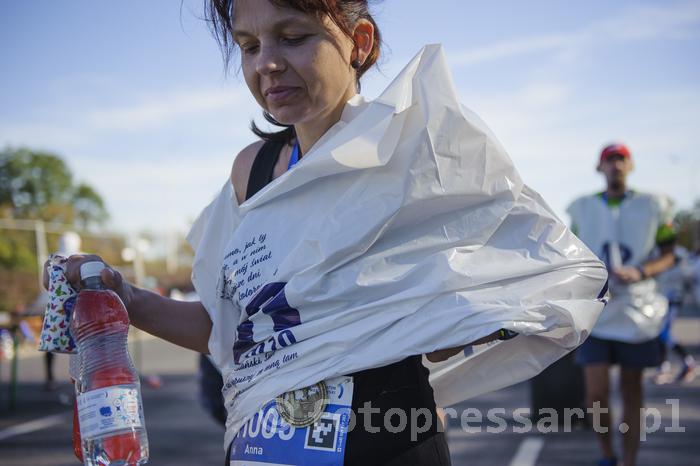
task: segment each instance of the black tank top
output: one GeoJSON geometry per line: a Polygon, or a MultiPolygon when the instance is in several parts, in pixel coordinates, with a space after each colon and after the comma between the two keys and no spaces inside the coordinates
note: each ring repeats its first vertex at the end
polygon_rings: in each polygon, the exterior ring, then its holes
{"type": "MultiPolygon", "coordinates": [[[[437,433],[437,417],[433,391],[428,380],[429,372],[423,365],[419,354],[389,365],[349,374],[354,380],[352,410],[355,415],[355,428],[348,433],[344,464],[350,466],[384,465],[400,457],[403,465],[417,464],[434,465],[450,464],[444,438],[432,439],[437,433]],[[430,420],[423,416],[418,416],[419,433],[416,440],[412,442],[410,425],[394,434],[385,428],[385,413],[392,408],[403,410],[409,423],[411,418],[411,409],[421,413],[430,412],[430,420]],[[371,411],[364,409],[360,411],[367,403],[371,403],[371,411]],[[417,450],[416,455],[406,456],[411,450],[417,450]],[[411,458],[419,458],[420,462],[413,463],[411,458]],[[430,428],[424,429],[426,422],[430,422],[430,428]],[[423,443],[426,448],[417,448],[423,443]]],[[[274,167],[285,144],[280,141],[267,141],[259,151],[251,168],[246,195],[247,200],[273,180],[274,167]]],[[[398,426],[401,420],[398,414],[391,418],[391,426],[398,426]]]]}

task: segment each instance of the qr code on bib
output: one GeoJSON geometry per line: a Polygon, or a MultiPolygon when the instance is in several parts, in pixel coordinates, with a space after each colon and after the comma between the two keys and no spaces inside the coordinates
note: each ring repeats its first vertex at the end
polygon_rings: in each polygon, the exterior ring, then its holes
{"type": "Polygon", "coordinates": [[[325,413],[319,420],[309,427],[308,432],[306,437],[305,448],[308,449],[330,451],[334,451],[336,447],[338,429],[340,422],[340,416],[337,414],[325,413]]]}

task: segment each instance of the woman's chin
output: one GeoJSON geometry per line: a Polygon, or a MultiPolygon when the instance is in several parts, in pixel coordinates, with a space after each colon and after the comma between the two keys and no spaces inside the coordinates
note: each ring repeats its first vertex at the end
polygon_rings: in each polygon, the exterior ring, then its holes
{"type": "Polygon", "coordinates": [[[295,124],[295,120],[293,119],[287,118],[273,114],[274,117],[277,122],[283,125],[287,126],[291,126],[295,124]]]}
{"type": "Polygon", "coordinates": [[[295,124],[302,120],[302,115],[298,112],[294,111],[291,109],[283,109],[271,109],[270,113],[274,118],[278,122],[283,125],[287,125],[290,126],[295,124]]]}

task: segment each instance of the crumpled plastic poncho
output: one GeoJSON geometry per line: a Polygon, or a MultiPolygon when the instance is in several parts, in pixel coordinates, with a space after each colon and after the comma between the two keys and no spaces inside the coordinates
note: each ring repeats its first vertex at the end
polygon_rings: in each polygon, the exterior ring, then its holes
{"type": "Polygon", "coordinates": [[[503,328],[520,333],[512,340],[478,347],[468,358],[463,353],[431,368],[437,404],[444,406],[527,379],[580,344],[589,333],[603,307],[607,273],[603,264],[567,229],[535,191],[524,185],[509,157],[480,119],[459,104],[441,46],[426,46],[376,100],[366,103],[359,96],[348,102],[342,117],[304,156],[300,163],[239,206],[229,181],[197,220],[188,238],[196,250],[192,279],[213,323],[209,349],[225,380],[223,392],[228,411],[226,446],[247,418],[276,395],[332,377],[390,364],[408,356],[463,345],[503,328]]]}

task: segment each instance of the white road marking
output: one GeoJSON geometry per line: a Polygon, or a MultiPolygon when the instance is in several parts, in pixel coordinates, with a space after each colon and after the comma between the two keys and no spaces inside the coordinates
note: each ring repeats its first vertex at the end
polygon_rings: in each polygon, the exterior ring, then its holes
{"type": "Polygon", "coordinates": [[[55,426],[66,422],[67,415],[64,413],[45,417],[6,428],[0,431],[0,441],[13,437],[55,426]]]}
{"type": "Polygon", "coordinates": [[[544,445],[544,439],[541,437],[528,437],[522,441],[515,455],[509,464],[509,466],[534,466],[536,463],[540,452],[544,445]]]}

